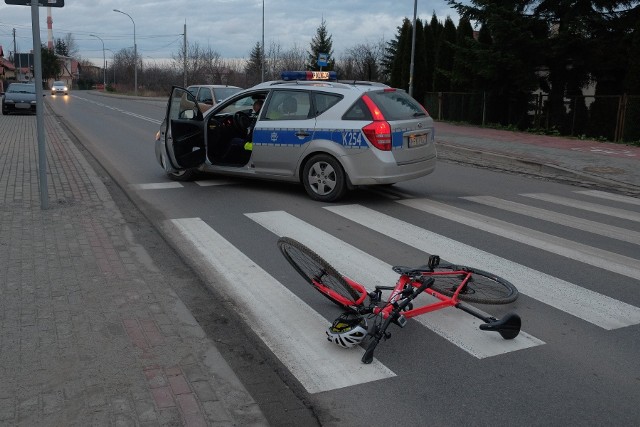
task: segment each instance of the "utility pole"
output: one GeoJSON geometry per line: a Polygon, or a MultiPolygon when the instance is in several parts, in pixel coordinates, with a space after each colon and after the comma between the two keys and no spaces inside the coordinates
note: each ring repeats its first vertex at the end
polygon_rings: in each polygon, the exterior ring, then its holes
{"type": "Polygon", "coordinates": [[[186,20],[185,18],[183,37],[183,50],[184,54],[183,61],[183,72],[184,76],[183,81],[183,85],[186,89],[187,85],[187,33],[186,24],[186,20]]]}
{"type": "Polygon", "coordinates": [[[415,53],[416,31],[416,27],[417,5],[417,0],[414,0],[414,8],[413,21],[412,38],[411,53],[410,70],[409,85],[409,89],[408,94],[413,97],[414,79],[414,63],[415,53]]]}
{"type": "Polygon", "coordinates": [[[17,59],[16,40],[16,30],[17,29],[13,28],[13,57],[14,67],[17,67],[17,62],[16,57],[17,59]]]}

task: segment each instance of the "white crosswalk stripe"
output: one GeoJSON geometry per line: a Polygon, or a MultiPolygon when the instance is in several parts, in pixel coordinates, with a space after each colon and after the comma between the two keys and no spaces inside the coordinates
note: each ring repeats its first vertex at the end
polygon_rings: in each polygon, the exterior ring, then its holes
{"type": "Polygon", "coordinates": [[[235,184],[238,182],[234,181],[221,179],[214,179],[216,180],[210,179],[212,180],[201,180],[195,181],[196,184],[203,187],[214,186],[219,186],[235,184]]]}
{"type": "Polygon", "coordinates": [[[133,184],[130,186],[132,189],[139,190],[154,190],[169,189],[182,188],[184,187],[181,183],[177,182],[163,182],[159,183],[155,183],[133,184]]]}
{"type": "Polygon", "coordinates": [[[530,193],[528,194],[521,194],[524,196],[561,205],[584,210],[628,220],[638,222],[640,222],[640,214],[635,212],[587,202],[549,194],[530,193]]]}
{"type": "Polygon", "coordinates": [[[464,210],[428,199],[410,199],[397,202],[431,214],[500,236],[575,260],[636,279],[640,281],[640,262],[636,259],[628,257],[582,244],[496,219],[464,210]]]}
{"type": "Polygon", "coordinates": [[[638,232],[577,217],[563,214],[532,206],[488,196],[471,196],[462,198],[467,200],[504,210],[528,216],[584,231],[615,239],[635,244],[640,245],[640,232],[638,232]]]}
{"type": "Polygon", "coordinates": [[[638,198],[621,195],[609,193],[603,191],[593,190],[586,190],[582,191],[576,191],[577,194],[581,194],[604,199],[618,202],[631,204],[640,206],[640,199],[638,198]]]}
{"type": "Polygon", "coordinates": [[[467,245],[359,205],[324,207],[326,209],[361,225],[430,254],[437,254],[451,263],[473,266],[496,274],[515,284],[519,291],[539,301],[608,330],[619,328],[640,323],[640,309],[636,307],[592,291],[467,245]]]}
{"type": "MultiPolygon", "coordinates": [[[[398,278],[397,273],[393,272],[390,265],[374,257],[283,211],[245,214],[278,236],[289,236],[308,246],[325,259],[341,273],[357,281],[371,290],[376,286],[393,286],[398,278]]],[[[497,334],[489,334],[478,329],[478,321],[454,308],[449,308],[416,317],[416,320],[446,339],[479,359],[542,344],[542,341],[523,331],[515,340],[505,341],[497,334]]],[[[432,297],[425,296],[422,301],[432,297]]]]}
{"type": "Polygon", "coordinates": [[[396,376],[391,370],[376,360],[370,365],[361,364],[360,359],[365,350],[358,347],[349,351],[340,348],[324,339],[324,330],[330,323],[215,231],[199,218],[171,219],[167,225],[189,242],[189,255],[215,271],[219,288],[229,299],[247,323],[300,382],[309,393],[316,393],[396,376]]]}

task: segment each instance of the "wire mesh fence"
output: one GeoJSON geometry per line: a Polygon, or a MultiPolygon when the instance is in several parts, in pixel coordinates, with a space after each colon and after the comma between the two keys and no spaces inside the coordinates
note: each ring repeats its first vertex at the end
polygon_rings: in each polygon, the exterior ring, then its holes
{"type": "Polygon", "coordinates": [[[444,121],[463,122],[483,126],[496,126],[549,134],[627,143],[640,144],[640,96],[619,95],[611,96],[579,96],[554,100],[547,94],[533,94],[507,99],[483,92],[476,93],[432,92],[425,95],[424,106],[435,119],[444,121]]]}

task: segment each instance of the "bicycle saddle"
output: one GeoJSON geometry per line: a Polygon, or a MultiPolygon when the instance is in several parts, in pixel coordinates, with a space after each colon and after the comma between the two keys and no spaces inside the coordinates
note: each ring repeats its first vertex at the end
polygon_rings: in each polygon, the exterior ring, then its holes
{"type": "Polygon", "coordinates": [[[515,338],[519,334],[521,327],[521,319],[516,313],[509,313],[501,319],[492,319],[487,323],[478,325],[481,330],[492,331],[498,331],[502,337],[507,340],[515,338]]]}

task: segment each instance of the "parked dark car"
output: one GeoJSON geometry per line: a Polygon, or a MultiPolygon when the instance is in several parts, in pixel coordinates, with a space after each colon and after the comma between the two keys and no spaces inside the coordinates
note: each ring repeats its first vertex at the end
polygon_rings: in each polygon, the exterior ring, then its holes
{"type": "Polygon", "coordinates": [[[3,94],[2,101],[2,114],[6,115],[10,113],[27,112],[36,113],[36,89],[34,83],[11,83],[3,94]]]}

